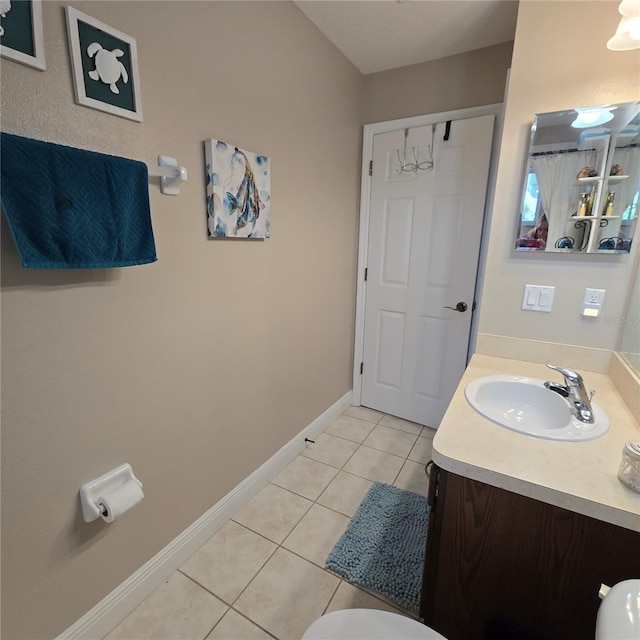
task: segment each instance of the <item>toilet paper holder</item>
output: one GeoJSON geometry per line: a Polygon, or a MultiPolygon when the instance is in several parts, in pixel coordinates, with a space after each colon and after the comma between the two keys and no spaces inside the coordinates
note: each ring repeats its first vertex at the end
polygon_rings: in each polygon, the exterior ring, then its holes
{"type": "Polygon", "coordinates": [[[107,494],[132,481],[136,483],[142,488],[142,484],[135,476],[130,465],[126,463],[94,480],[84,484],[80,490],[80,497],[84,522],[90,522],[106,514],[106,508],[99,501],[100,496],[107,494]]]}

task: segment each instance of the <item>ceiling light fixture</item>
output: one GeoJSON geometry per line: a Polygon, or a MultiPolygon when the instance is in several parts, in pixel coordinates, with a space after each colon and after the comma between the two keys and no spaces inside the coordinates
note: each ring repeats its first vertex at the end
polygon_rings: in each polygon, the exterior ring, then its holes
{"type": "Polygon", "coordinates": [[[607,44],[607,48],[614,51],[628,51],[640,48],[640,0],[622,0],[619,6],[618,10],[622,17],[615,33],[613,37],[608,40],[607,44]]]}
{"type": "Polygon", "coordinates": [[[572,127],[577,128],[595,127],[610,121],[615,116],[610,112],[616,107],[608,107],[604,106],[600,107],[576,108],[577,116],[575,120],[571,124],[572,127]]]}

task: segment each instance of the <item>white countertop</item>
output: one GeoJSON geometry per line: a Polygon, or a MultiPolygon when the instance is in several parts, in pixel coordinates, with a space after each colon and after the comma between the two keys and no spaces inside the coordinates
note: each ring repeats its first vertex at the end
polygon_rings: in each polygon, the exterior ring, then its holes
{"type": "Polygon", "coordinates": [[[596,390],[594,401],[609,415],[610,429],[603,437],[583,442],[565,442],[545,440],[514,432],[485,419],[469,405],[464,395],[464,389],[471,380],[487,375],[518,375],[561,382],[559,375],[542,364],[475,354],[469,364],[434,438],[433,459],[438,466],[448,471],[607,522],[640,532],[640,495],[625,486],[616,478],[623,447],[628,440],[640,441],[640,427],[606,374],[582,372],[586,388],[596,390]]]}

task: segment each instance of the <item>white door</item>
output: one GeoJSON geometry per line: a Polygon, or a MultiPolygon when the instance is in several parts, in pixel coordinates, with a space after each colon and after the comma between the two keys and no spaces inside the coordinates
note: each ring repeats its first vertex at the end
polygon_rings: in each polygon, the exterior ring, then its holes
{"type": "Polygon", "coordinates": [[[361,402],[364,406],[433,427],[438,426],[465,369],[492,143],[494,115],[436,124],[374,135],[373,166],[370,207],[361,402]],[[407,163],[418,165],[418,170],[398,172],[401,158],[406,154],[407,163]],[[428,171],[429,149],[432,141],[434,167],[428,171]]]}

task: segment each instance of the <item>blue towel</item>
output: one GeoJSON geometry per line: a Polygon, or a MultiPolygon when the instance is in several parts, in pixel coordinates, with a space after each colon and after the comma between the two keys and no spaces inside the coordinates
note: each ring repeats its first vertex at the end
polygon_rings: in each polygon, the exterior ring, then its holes
{"type": "Polygon", "coordinates": [[[1,203],[24,267],[48,269],[75,269],[120,267],[150,263],[157,260],[150,215],[147,166],[141,162],[12,135],[0,133],[0,149],[1,203]]]}

